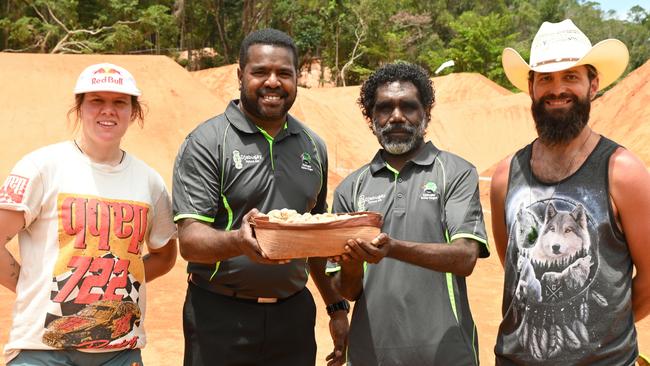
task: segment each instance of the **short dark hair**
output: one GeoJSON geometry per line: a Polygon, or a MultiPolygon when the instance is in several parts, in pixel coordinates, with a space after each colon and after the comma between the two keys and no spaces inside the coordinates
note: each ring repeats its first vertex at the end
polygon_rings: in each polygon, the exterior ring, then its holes
{"type": "Polygon", "coordinates": [[[283,32],[272,28],[268,28],[255,31],[246,36],[242,42],[240,47],[239,60],[239,66],[242,71],[247,63],[248,50],[251,46],[257,44],[278,46],[286,48],[291,51],[293,58],[293,63],[296,70],[298,69],[298,53],[296,45],[290,36],[283,32]]]}
{"type": "MultiPolygon", "coordinates": [[[[592,65],[590,64],[586,64],[584,65],[587,69],[587,73],[589,82],[590,82],[595,78],[597,77],[598,73],[597,69],[592,65]]],[[[529,82],[533,81],[533,80],[535,73],[533,70],[529,70],[528,78],[529,82]]]]}
{"type": "Polygon", "coordinates": [[[357,102],[361,108],[364,117],[370,122],[372,121],[372,113],[376,100],[377,89],[381,86],[395,81],[410,82],[417,88],[420,102],[425,110],[427,118],[430,119],[430,112],[432,107],[435,102],[435,92],[432,81],[430,80],[427,72],[421,66],[403,62],[384,65],[375,71],[362,85],[359,98],[357,102]]]}

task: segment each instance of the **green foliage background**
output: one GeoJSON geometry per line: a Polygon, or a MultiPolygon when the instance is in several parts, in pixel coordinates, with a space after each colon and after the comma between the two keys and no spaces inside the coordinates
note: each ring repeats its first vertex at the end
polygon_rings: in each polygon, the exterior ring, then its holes
{"type": "Polygon", "coordinates": [[[139,54],[164,54],[173,57],[186,68],[193,70],[237,62],[240,41],[247,33],[258,28],[273,27],[285,31],[295,39],[301,55],[300,65],[308,65],[316,58],[332,71],[332,78],[337,85],[360,84],[378,65],[399,60],[417,63],[433,72],[445,60],[454,60],[456,65],[441,72],[477,72],[506,87],[511,88],[503,72],[500,58],[503,47],[514,47],[527,59],[532,38],[542,22],[571,18],[594,43],[607,38],[619,38],[629,47],[631,58],[627,72],[643,65],[650,57],[650,11],[636,5],[621,19],[612,13],[604,12],[596,2],[581,0],[392,0],[161,0],[0,0],[0,50],[7,52],[139,54]],[[215,52],[196,52],[207,47],[215,52]],[[178,58],[184,50],[188,56],[178,58]]]}

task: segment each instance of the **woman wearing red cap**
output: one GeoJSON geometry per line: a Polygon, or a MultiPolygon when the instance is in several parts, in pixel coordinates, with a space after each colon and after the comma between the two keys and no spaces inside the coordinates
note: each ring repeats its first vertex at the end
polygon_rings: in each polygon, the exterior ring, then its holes
{"type": "Polygon", "coordinates": [[[146,344],[143,325],[146,298],[145,283],[170,271],[176,260],[176,230],[172,220],[170,198],[161,176],[143,162],[121,149],[121,140],[134,120],[143,121],[143,110],[138,98],[141,94],[132,75],[126,69],[110,64],[95,64],[80,73],[75,89],[75,104],[69,113],[75,115],[80,132],[76,139],[44,147],[25,156],[16,165],[0,190],[0,284],[17,293],[13,322],[5,349],[7,365],[142,365],[140,350],[146,344]],[[18,233],[21,263],[19,264],[5,246],[18,233]],[[146,242],[148,254],[143,255],[143,247],[146,242]]]}

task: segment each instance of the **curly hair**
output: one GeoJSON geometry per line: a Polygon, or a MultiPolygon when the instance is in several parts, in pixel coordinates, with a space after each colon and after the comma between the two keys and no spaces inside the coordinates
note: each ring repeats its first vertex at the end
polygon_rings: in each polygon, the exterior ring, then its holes
{"type": "Polygon", "coordinates": [[[245,68],[248,56],[248,49],[253,45],[257,44],[278,46],[279,47],[283,47],[289,50],[293,56],[293,63],[296,70],[298,69],[298,53],[296,45],[290,36],[283,32],[272,28],[268,28],[255,31],[246,36],[241,44],[239,54],[239,66],[242,71],[245,68]]]}
{"type": "Polygon", "coordinates": [[[400,62],[385,65],[375,71],[362,85],[359,98],[357,101],[365,118],[371,123],[372,119],[372,113],[376,100],[377,89],[381,86],[396,81],[410,82],[417,88],[420,101],[425,110],[427,118],[430,119],[430,112],[432,107],[435,102],[435,92],[432,81],[428,78],[428,73],[420,66],[408,63],[400,62]]]}

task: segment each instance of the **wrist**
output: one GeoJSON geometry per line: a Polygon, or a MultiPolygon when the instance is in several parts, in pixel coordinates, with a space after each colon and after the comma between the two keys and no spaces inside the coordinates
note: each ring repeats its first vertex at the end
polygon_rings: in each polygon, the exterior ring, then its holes
{"type": "Polygon", "coordinates": [[[350,305],[348,301],[344,299],[342,300],[337,302],[326,306],[326,310],[328,314],[331,318],[335,313],[344,311],[346,314],[349,313],[350,305]]]}

